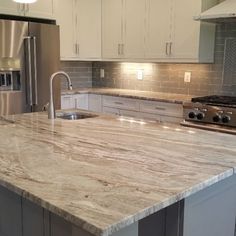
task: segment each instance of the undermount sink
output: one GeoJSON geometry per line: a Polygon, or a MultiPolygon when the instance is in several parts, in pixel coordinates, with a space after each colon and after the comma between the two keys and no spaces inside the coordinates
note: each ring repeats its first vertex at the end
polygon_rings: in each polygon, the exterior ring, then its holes
{"type": "Polygon", "coordinates": [[[78,112],[58,112],[57,114],[56,112],[56,117],[61,119],[72,120],[78,120],[80,119],[93,118],[98,116],[93,114],[88,113],[78,112]]]}

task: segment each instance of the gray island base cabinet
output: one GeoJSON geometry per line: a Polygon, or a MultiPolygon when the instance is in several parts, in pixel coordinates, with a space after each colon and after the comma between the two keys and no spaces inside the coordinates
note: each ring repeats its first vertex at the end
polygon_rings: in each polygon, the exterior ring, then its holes
{"type": "MultiPolygon", "coordinates": [[[[164,209],[112,234],[111,236],[235,236],[236,204],[236,174],[207,188],[195,194],[164,209]]],[[[81,229],[69,222],[26,199],[14,193],[3,187],[0,187],[0,236],[92,236],[92,234],[81,229]]]]}

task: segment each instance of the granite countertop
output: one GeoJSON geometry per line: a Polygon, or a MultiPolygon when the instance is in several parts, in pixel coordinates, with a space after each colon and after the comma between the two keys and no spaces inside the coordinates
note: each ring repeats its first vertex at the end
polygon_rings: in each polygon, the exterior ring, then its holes
{"type": "Polygon", "coordinates": [[[131,122],[110,116],[102,115],[94,118],[75,121],[59,120],[48,120],[46,113],[31,113],[7,117],[15,123],[1,124],[0,141],[0,184],[58,215],[91,233],[98,236],[106,236],[172,204],[234,174],[234,168],[236,168],[236,136],[232,135],[188,128],[175,125],[148,122],[144,123],[131,122]]]}
{"type": "Polygon", "coordinates": [[[144,99],[142,100],[160,101],[165,102],[176,103],[181,104],[186,101],[186,102],[191,101],[191,98],[195,96],[193,95],[176,94],[172,93],[154,92],[146,91],[132,90],[124,89],[104,88],[83,88],[79,89],[74,89],[71,91],[67,90],[63,90],[61,94],[63,95],[78,94],[88,93],[106,95],[124,97],[129,98],[144,99]]]}

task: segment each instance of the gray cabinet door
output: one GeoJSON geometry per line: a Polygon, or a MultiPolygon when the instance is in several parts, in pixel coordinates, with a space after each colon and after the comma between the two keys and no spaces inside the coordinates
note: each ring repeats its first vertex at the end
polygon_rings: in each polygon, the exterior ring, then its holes
{"type": "Polygon", "coordinates": [[[23,198],[22,201],[22,212],[23,232],[23,236],[44,236],[44,211],[42,207],[40,207],[33,203],[23,198]]]}
{"type": "Polygon", "coordinates": [[[236,204],[236,175],[234,175],[207,188],[185,199],[184,222],[184,236],[231,236],[235,235],[236,204]]]}
{"type": "Polygon", "coordinates": [[[7,188],[0,187],[0,235],[3,236],[22,236],[22,227],[21,208],[21,197],[14,193],[6,189],[7,188]]]}
{"type": "Polygon", "coordinates": [[[72,236],[72,224],[66,221],[60,217],[55,215],[51,213],[50,220],[51,218],[51,224],[50,228],[51,228],[50,232],[50,236],[72,236]]]}
{"type": "Polygon", "coordinates": [[[181,201],[176,203],[154,214],[139,221],[139,236],[183,236],[183,222],[184,206],[184,202],[183,200],[181,201]]]}

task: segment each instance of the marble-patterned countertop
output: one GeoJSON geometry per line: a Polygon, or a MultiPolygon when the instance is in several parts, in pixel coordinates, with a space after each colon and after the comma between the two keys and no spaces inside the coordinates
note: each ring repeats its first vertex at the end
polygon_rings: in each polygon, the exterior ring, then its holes
{"type": "Polygon", "coordinates": [[[177,94],[171,93],[155,92],[147,91],[131,90],[125,89],[105,88],[81,88],[79,89],[74,89],[71,91],[67,90],[63,90],[61,94],[64,95],[77,94],[88,93],[106,95],[123,97],[130,98],[142,99],[145,100],[158,101],[181,104],[186,101],[186,102],[190,101],[192,97],[195,97],[192,95],[177,94]]]}
{"type": "Polygon", "coordinates": [[[1,125],[0,140],[0,184],[58,215],[76,225],[97,236],[107,236],[116,231],[152,214],[167,206],[191,195],[209,186],[234,174],[234,167],[236,167],[236,136],[232,135],[188,128],[175,125],[148,122],[144,123],[137,123],[110,116],[101,115],[95,118],[74,121],[60,120],[62,119],[48,120],[46,113],[33,113],[7,117],[15,123],[6,122],[1,125]]]}

